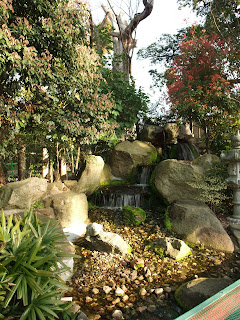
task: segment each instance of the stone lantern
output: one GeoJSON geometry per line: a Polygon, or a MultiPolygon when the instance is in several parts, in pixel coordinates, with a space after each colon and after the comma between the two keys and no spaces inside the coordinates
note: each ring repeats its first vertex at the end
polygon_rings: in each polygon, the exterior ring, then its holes
{"type": "Polygon", "coordinates": [[[228,172],[229,176],[226,180],[228,184],[233,190],[233,214],[231,217],[227,217],[231,228],[239,243],[240,245],[240,135],[239,130],[237,134],[237,135],[232,137],[232,144],[234,148],[227,153],[228,154],[223,154],[221,155],[221,159],[228,162],[229,163],[228,168],[228,172]]]}

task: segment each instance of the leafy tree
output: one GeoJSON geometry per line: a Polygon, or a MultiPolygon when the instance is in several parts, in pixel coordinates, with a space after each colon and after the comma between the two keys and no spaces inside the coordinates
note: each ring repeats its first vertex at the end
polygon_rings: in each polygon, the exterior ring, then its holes
{"type": "MultiPolygon", "coordinates": [[[[103,68],[102,59],[91,42],[91,31],[88,11],[82,2],[63,0],[46,1],[40,0],[21,0],[17,1],[3,0],[0,4],[0,40],[1,44],[0,55],[0,148],[0,156],[4,159],[12,149],[15,154],[17,149],[21,150],[24,144],[36,143],[47,148],[55,159],[56,153],[56,145],[58,149],[57,153],[67,155],[76,147],[83,149],[88,145],[94,144],[100,140],[117,140],[115,129],[119,127],[118,121],[122,122],[120,114],[124,115],[124,110],[119,110],[119,103],[115,103],[111,87],[103,89],[103,83],[107,81],[103,77],[103,68]],[[116,112],[119,116],[117,120],[116,112]]],[[[131,98],[139,98],[133,89],[131,98]]],[[[143,105],[139,104],[139,111],[143,105]]],[[[134,88],[130,84],[128,88],[134,88]]]]}
{"type": "Polygon", "coordinates": [[[240,53],[239,48],[239,1],[209,0],[204,1],[198,0],[179,0],[179,4],[192,6],[195,11],[205,19],[203,28],[201,25],[179,31],[176,35],[163,35],[158,41],[140,52],[139,55],[144,58],[150,58],[154,65],[158,64],[168,68],[166,72],[160,72],[156,69],[150,70],[156,85],[161,89],[167,82],[170,101],[174,115],[189,121],[196,121],[206,132],[206,137],[208,142],[217,149],[223,148],[222,140],[239,125],[239,116],[238,112],[239,104],[239,93],[240,71],[238,66],[240,53]]]}
{"type": "Polygon", "coordinates": [[[186,36],[179,45],[180,53],[174,60],[173,66],[166,71],[168,91],[172,107],[172,112],[191,122],[195,122],[206,131],[207,147],[209,142],[214,141],[225,133],[230,131],[239,125],[239,106],[238,93],[233,81],[231,81],[235,70],[226,57],[231,55],[233,48],[226,43],[219,39],[217,35],[213,36],[205,34],[206,30],[197,28],[191,28],[191,36],[186,36]]]}

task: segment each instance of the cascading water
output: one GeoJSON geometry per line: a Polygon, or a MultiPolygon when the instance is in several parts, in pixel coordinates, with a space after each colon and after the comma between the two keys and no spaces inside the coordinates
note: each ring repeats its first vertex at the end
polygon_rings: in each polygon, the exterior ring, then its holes
{"type": "Polygon", "coordinates": [[[121,185],[115,186],[117,185],[108,186],[101,188],[98,193],[95,194],[93,200],[96,205],[107,208],[116,209],[121,209],[125,206],[139,207],[143,208],[147,208],[149,205],[149,192],[150,194],[149,185],[150,177],[153,170],[153,166],[142,166],[138,168],[137,183],[133,185],[121,185]]]}
{"type": "Polygon", "coordinates": [[[150,165],[148,166],[139,166],[138,168],[137,185],[142,186],[148,186],[149,184],[150,178],[152,173],[155,166],[150,165]]]}

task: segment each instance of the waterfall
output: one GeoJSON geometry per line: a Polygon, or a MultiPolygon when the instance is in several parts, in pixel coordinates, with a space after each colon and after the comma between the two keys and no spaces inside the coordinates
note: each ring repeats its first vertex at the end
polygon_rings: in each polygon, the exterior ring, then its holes
{"type": "Polygon", "coordinates": [[[102,196],[102,206],[108,208],[112,208],[121,209],[125,206],[140,207],[143,205],[143,198],[141,194],[139,193],[135,194],[121,193],[109,193],[111,194],[106,194],[102,196]]]}
{"type": "Polygon", "coordinates": [[[103,187],[96,192],[93,196],[91,200],[95,205],[107,208],[116,209],[121,209],[125,206],[138,207],[145,208],[149,207],[149,199],[150,191],[149,184],[150,178],[155,166],[152,165],[148,166],[140,166],[137,168],[136,179],[136,184],[132,185],[112,185],[103,187]]]}
{"type": "Polygon", "coordinates": [[[194,150],[197,155],[198,153],[198,151],[194,145],[191,145],[191,148],[190,145],[188,143],[184,142],[178,142],[177,147],[177,160],[188,160],[192,161],[192,160],[196,159],[196,157],[193,152],[192,150],[194,150]]]}
{"type": "Polygon", "coordinates": [[[150,182],[151,175],[155,167],[154,165],[149,165],[147,166],[140,166],[136,169],[138,170],[137,181],[136,185],[141,186],[149,186],[149,182],[150,182]]]}

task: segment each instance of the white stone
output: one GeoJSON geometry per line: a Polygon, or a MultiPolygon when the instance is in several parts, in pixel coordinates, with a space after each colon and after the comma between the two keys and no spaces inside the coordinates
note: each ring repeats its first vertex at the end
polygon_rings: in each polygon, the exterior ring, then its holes
{"type": "Polygon", "coordinates": [[[103,232],[103,226],[101,224],[95,223],[91,223],[93,224],[90,224],[87,226],[86,233],[87,236],[96,236],[103,232]]]}
{"type": "Polygon", "coordinates": [[[162,293],[164,292],[163,288],[156,288],[154,291],[156,295],[164,294],[162,293]]]}
{"type": "Polygon", "coordinates": [[[113,319],[117,320],[121,320],[124,319],[123,316],[123,314],[121,310],[115,310],[112,315],[113,319]]]}
{"type": "Polygon", "coordinates": [[[108,286],[104,286],[103,289],[103,291],[107,294],[109,294],[112,290],[112,288],[108,286]]]}
{"type": "Polygon", "coordinates": [[[115,291],[115,295],[118,296],[124,296],[125,294],[124,290],[119,287],[117,287],[117,289],[115,291]]]}

